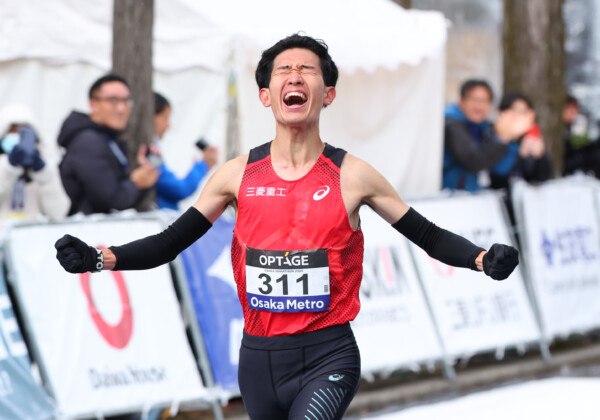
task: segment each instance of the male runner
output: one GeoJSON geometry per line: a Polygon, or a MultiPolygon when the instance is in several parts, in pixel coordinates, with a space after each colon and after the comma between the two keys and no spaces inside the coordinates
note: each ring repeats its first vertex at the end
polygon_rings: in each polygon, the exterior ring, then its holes
{"type": "Polygon", "coordinates": [[[271,107],[276,121],[276,135],[274,140],[224,164],[209,180],[196,203],[162,233],[119,246],[100,251],[67,234],[56,242],[57,258],[68,272],[96,271],[102,268],[120,270],[151,268],[170,261],[205,233],[229,204],[237,210],[237,217],[232,246],[232,262],[245,322],[239,362],[239,385],[246,408],[252,419],[340,419],[357,391],[360,380],[360,357],[349,323],[359,312],[358,291],[362,277],[363,235],[359,225],[359,208],[368,205],[396,229],[442,262],[481,271],[498,280],[506,278],[518,263],[518,252],[510,246],[494,244],[488,252],[457,235],[437,227],[406,205],[386,179],[367,163],[322,141],[319,134],[319,119],[322,108],[332,103],[336,95],[337,69],[324,43],[306,36],[292,35],[264,51],[256,72],[260,101],[267,107],[271,107]]]}

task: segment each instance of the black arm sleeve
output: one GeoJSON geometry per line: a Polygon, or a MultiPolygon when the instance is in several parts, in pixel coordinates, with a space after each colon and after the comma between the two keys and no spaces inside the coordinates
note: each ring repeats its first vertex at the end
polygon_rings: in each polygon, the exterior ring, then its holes
{"type": "Polygon", "coordinates": [[[428,253],[432,257],[446,264],[458,267],[469,268],[477,271],[475,260],[479,253],[486,250],[475,245],[466,239],[449,231],[440,228],[428,220],[411,207],[408,212],[394,224],[392,226],[410,240],[428,253]]]}
{"type": "Polygon", "coordinates": [[[181,252],[206,233],[212,225],[208,219],[199,211],[194,206],[184,213],[165,230],[161,233],[131,242],[121,246],[112,246],[108,248],[116,255],[116,264],[113,270],[137,270],[153,268],[171,261],[181,252]]]}

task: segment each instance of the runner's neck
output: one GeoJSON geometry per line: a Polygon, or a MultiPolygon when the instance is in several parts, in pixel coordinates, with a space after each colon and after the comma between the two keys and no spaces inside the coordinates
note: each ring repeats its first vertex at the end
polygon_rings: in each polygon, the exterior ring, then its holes
{"type": "Polygon", "coordinates": [[[273,168],[280,177],[284,179],[292,180],[300,178],[310,171],[319,158],[323,151],[325,146],[321,139],[317,137],[309,141],[297,139],[293,140],[277,138],[271,143],[271,160],[273,168]]]}

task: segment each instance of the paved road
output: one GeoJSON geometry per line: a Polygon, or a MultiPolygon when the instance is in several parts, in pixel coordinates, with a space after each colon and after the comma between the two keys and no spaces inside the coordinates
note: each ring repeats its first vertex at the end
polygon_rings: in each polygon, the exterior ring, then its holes
{"type": "Polygon", "coordinates": [[[479,420],[483,418],[487,420],[526,419],[543,419],[547,420],[560,419],[597,420],[600,416],[598,411],[597,400],[600,389],[600,378],[578,377],[557,377],[553,378],[529,381],[522,383],[498,387],[490,390],[475,392],[468,395],[437,402],[421,404],[417,406],[400,408],[357,418],[376,420],[429,420],[433,419],[456,420],[479,420]]]}

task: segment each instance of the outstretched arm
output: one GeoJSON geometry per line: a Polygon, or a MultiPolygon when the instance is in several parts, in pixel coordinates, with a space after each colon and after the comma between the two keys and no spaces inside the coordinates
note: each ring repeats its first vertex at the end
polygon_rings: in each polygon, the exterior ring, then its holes
{"type": "Polygon", "coordinates": [[[56,242],[57,258],[61,264],[67,271],[75,273],[104,269],[135,270],[153,268],[173,260],[176,256],[202,236],[211,226],[229,204],[235,204],[243,170],[247,157],[243,156],[226,163],[212,176],[203,190],[198,201],[163,232],[119,246],[113,246],[101,251],[89,246],[77,238],[67,235],[56,242]]]}
{"type": "Polygon", "coordinates": [[[432,257],[450,265],[482,271],[493,278],[498,280],[506,278],[514,269],[518,263],[518,253],[516,249],[507,245],[494,244],[488,252],[460,236],[439,227],[432,223],[406,204],[387,180],[377,171],[367,163],[348,154],[342,166],[342,181],[343,191],[348,204],[352,205],[350,217],[357,216],[360,204],[366,204],[407,238],[423,249],[432,257]]]}

